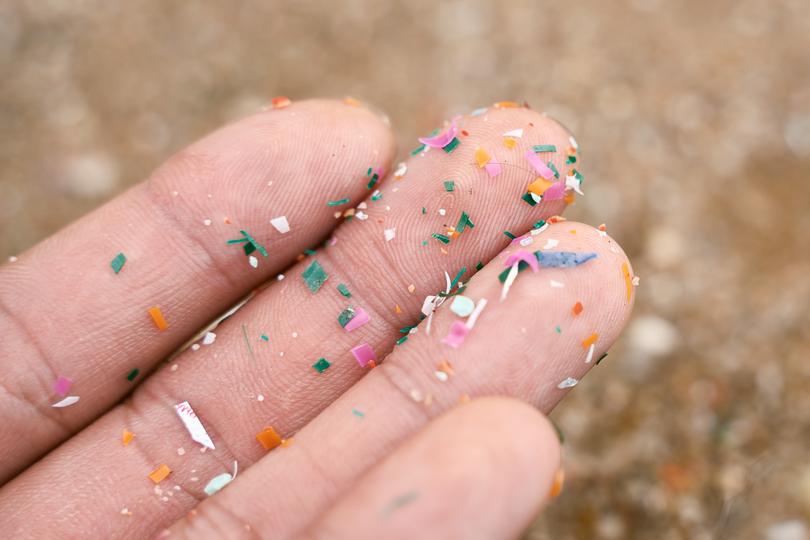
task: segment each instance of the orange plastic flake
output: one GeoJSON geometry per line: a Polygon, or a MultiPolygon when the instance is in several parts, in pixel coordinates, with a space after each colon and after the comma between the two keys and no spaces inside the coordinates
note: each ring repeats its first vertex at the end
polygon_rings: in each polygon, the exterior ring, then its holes
{"type": "Polygon", "coordinates": [[[580,314],[583,311],[583,307],[582,303],[578,301],[574,306],[573,305],[572,311],[575,316],[580,314]]]}
{"type": "Polygon", "coordinates": [[[359,107],[361,104],[361,102],[354,98],[348,96],[343,99],[343,103],[350,106],[359,107]]]}
{"type": "Polygon", "coordinates": [[[256,440],[268,451],[272,450],[282,444],[282,439],[272,427],[267,427],[256,435],[256,440]]]}
{"type": "Polygon", "coordinates": [[[375,361],[374,360],[370,360],[367,364],[366,366],[370,369],[372,369],[376,367],[377,365],[375,361]]]}
{"type": "Polygon", "coordinates": [[[402,310],[398,304],[396,304],[395,307],[395,313],[400,314],[402,313],[402,310]]]}
{"type": "Polygon", "coordinates": [[[517,143],[516,139],[515,139],[511,137],[504,137],[503,142],[504,146],[510,149],[512,149],[516,147],[517,143]]]}
{"type": "Polygon", "coordinates": [[[553,182],[547,180],[543,178],[538,178],[528,186],[528,191],[537,195],[542,196],[545,191],[553,185],[553,182]]]}
{"type": "Polygon", "coordinates": [[[521,107],[520,103],[512,101],[502,101],[494,103],[494,107],[497,108],[517,108],[521,107]]]}
{"type": "Polygon", "coordinates": [[[126,446],[131,442],[134,437],[133,433],[126,429],[124,429],[122,435],[121,441],[124,446],[126,446]]]}
{"type": "Polygon", "coordinates": [[[566,193],[564,197],[564,201],[566,205],[570,205],[574,203],[576,198],[576,195],[574,191],[569,191],[571,192],[566,193]]]}
{"type": "Polygon", "coordinates": [[[605,223],[603,223],[599,225],[598,228],[599,231],[606,232],[606,230],[607,228],[605,223]]]}
{"type": "Polygon", "coordinates": [[[553,483],[550,490],[549,494],[549,498],[555,498],[560,495],[563,489],[565,478],[565,474],[563,469],[558,469],[554,477],[553,483]]]}
{"type": "Polygon", "coordinates": [[[488,164],[492,157],[487,153],[487,151],[480,147],[476,148],[474,156],[477,164],[479,168],[483,168],[488,164]]]}
{"type": "Polygon", "coordinates": [[[148,312],[152,319],[156,327],[161,331],[165,331],[168,327],[168,325],[158,305],[153,307],[149,308],[148,312]]]}
{"type": "Polygon", "coordinates": [[[470,396],[467,394],[461,394],[459,397],[458,402],[461,404],[465,404],[470,402],[470,396]]]}
{"type": "Polygon", "coordinates": [[[565,217],[559,216],[552,216],[546,220],[548,224],[553,224],[555,223],[567,221],[565,217]]]}
{"type": "Polygon", "coordinates": [[[594,333],[589,336],[589,337],[584,340],[583,339],[582,345],[584,349],[588,349],[590,346],[596,342],[598,338],[598,333],[594,333]]]}
{"type": "Polygon", "coordinates": [[[158,468],[151,472],[148,476],[155,484],[158,484],[166,478],[168,477],[172,470],[165,464],[161,464],[158,468]]]}
{"type": "Polygon", "coordinates": [[[623,262],[621,269],[625,280],[626,288],[627,301],[629,302],[631,298],[632,294],[633,285],[632,280],[627,262],[623,262]]]}
{"type": "Polygon", "coordinates": [[[443,372],[447,374],[448,375],[453,375],[454,371],[451,364],[448,361],[444,360],[438,365],[438,370],[443,372]]]}
{"type": "Polygon", "coordinates": [[[291,100],[284,96],[278,96],[271,99],[272,108],[277,109],[285,108],[291,104],[291,100]]]}

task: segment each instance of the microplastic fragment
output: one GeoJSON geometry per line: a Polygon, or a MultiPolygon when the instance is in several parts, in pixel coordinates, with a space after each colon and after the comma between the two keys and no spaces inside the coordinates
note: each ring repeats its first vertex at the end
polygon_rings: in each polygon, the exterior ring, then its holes
{"type": "Polygon", "coordinates": [[[270,451],[282,444],[282,439],[274,429],[273,427],[267,427],[255,436],[256,440],[260,443],[265,450],[270,451]]]}
{"type": "Polygon", "coordinates": [[[552,201],[561,199],[565,194],[565,188],[566,186],[564,181],[555,182],[555,183],[547,189],[543,195],[543,199],[547,201],[552,201]]]}
{"type": "Polygon", "coordinates": [[[453,192],[455,187],[455,185],[454,181],[450,180],[443,182],[444,187],[447,192],[453,192]]]}
{"type": "Polygon", "coordinates": [[[258,266],[258,260],[255,256],[251,255],[250,255],[248,259],[249,265],[254,268],[257,268],[258,266]]]}
{"type": "Polygon", "coordinates": [[[63,397],[67,395],[72,385],[72,380],[61,375],[56,378],[53,387],[53,389],[56,394],[63,397]]]}
{"type": "Polygon", "coordinates": [[[519,128],[503,133],[504,138],[505,137],[522,138],[523,134],[523,128],[519,128]]]}
{"type": "Polygon", "coordinates": [[[510,149],[514,149],[517,145],[517,141],[515,138],[505,137],[503,141],[504,146],[510,149]]]}
{"type": "Polygon", "coordinates": [[[117,274],[120,272],[127,260],[123,252],[119,252],[112,260],[110,264],[115,274],[117,274]]]}
{"type": "Polygon", "coordinates": [[[355,408],[352,408],[352,414],[360,418],[364,418],[365,417],[365,413],[355,408]]]}
{"type": "Polygon", "coordinates": [[[456,137],[451,140],[447,145],[442,148],[445,152],[449,154],[450,153],[460,144],[460,140],[456,137]]]}
{"type": "Polygon", "coordinates": [[[434,148],[442,148],[451,143],[458,133],[457,120],[453,119],[447,130],[437,135],[428,137],[422,137],[418,138],[419,142],[427,146],[434,148]]]}
{"type": "Polygon", "coordinates": [[[290,227],[286,216],[279,216],[270,220],[271,225],[280,233],[284,234],[290,232],[290,227]]]}
{"type": "Polygon", "coordinates": [[[555,248],[559,243],[559,240],[551,238],[550,238],[548,239],[547,239],[546,243],[541,249],[547,250],[555,248]]]}
{"type": "Polygon", "coordinates": [[[181,420],[194,441],[214,451],[215,447],[210,437],[199,419],[187,401],[174,405],[175,410],[178,416],[181,420]]]}
{"type": "Polygon", "coordinates": [[[376,356],[371,346],[367,343],[363,343],[351,349],[351,352],[355,358],[357,362],[361,367],[365,367],[370,361],[376,361],[376,356]]]}
{"type": "Polygon", "coordinates": [[[207,346],[213,344],[216,339],[216,334],[213,332],[208,331],[210,332],[206,332],[204,336],[201,344],[207,346]]]}
{"type": "Polygon", "coordinates": [[[560,176],[559,172],[553,162],[549,161],[547,164],[548,168],[552,171],[555,177],[555,178],[559,178],[560,176]]]}
{"type": "Polygon", "coordinates": [[[586,349],[596,342],[598,339],[598,334],[594,332],[589,337],[582,341],[582,346],[586,349]]]}
{"type": "Polygon", "coordinates": [[[62,408],[67,407],[76,403],[80,400],[80,396],[68,396],[56,403],[51,405],[54,408],[62,408]]]}
{"type": "Polygon", "coordinates": [[[575,316],[580,314],[583,310],[584,309],[582,303],[578,301],[579,302],[576,302],[572,309],[572,312],[575,316]]]}
{"type": "Polygon", "coordinates": [[[121,441],[124,446],[126,446],[131,442],[135,435],[133,433],[126,429],[124,429],[122,433],[121,441]]]}
{"type": "Polygon", "coordinates": [[[450,307],[452,312],[461,317],[467,317],[472,313],[475,307],[473,300],[468,297],[462,295],[458,295],[454,297],[450,307]]]}
{"type": "Polygon", "coordinates": [[[467,320],[466,326],[471,330],[472,330],[476,323],[478,318],[489,301],[485,298],[481,298],[473,311],[467,320]]]}
{"type": "Polygon", "coordinates": [[[478,108],[474,110],[470,113],[470,116],[474,116],[473,117],[482,115],[486,113],[488,109],[485,107],[481,107],[483,108],[478,108]]]}
{"type": "Polygon", "coordinates": [[[158,484],[170,475],[171,469],[165,464],[161,464],[158,468],[151,472],[148,476],[153,482],[153,483],[158,484]]]}
{"type": "Polygon", "coordinates": [[[475,151],[474,157],[479,168],[483,168],[490,162],[491,158],[487,151],[480,147],[478,147],[475,151]]]}
{"type": "Polygon", "coordinates": [[[351,293],[345,284],[341,283],[337,285],[337,290],[345,297],[349,298],[352,296],[351,293]]]}
{"type": "Polygon", "coordinates": [[[533,152],[537,153],[550,152],[556,152],[556,146],[554,145],[534,145],[532,148],[533,152]]]}
{"type": "Polygon", "coordinates": [[[591,363],[594,354],[595,348],[595,344],[591,344],[589,348],[588,347],[588,352],[586,356],[585,363],[591,363]]]}
{"type": "Polygon", "coordinates": [[[397,167],[397,168],[394,172],[394,177],[398,179],[401,179],[407,172],[407,163],[405,162],[400,162],[397,167]]]}
{"type": "Polygon", "coordinates": [[[487,174],[491,177],[495,177],[502,173],[502,169],[501,164],[497,162],[494,157],[485,167],[487,174]]]}
{"type": "Polygon", "coordinates": [[[509,108],[519,108],[521,107],[520,103],[513,101],[498,101],[500,102],[496,102],[492,105],[496,108],[502,109],[509,108]]]}
{"type": "Polygon", "coordinates": [[[547,268],[552,267],[572,267],[580,265],[592,259],[597,258],[598,254],[594,252],[545,252],[539,251],[534,253],[536,255],[541,267],[547,268]]]}
{"type": "Polygon", "coordinates": [[[602,360],[608,356],[608,354],[609,353],[605,352],[598,358],[595,364],[598,365],[599,365],[602,360]]]}
{"type": "Polygon", "coordinates": [[[633,286],[632,280],[629,269],[628,262],[623,262],[621,268],[621,270],[625,280],[626,288],[627,301],[629,302],[631,298],[632,294],[633,286]]]}
{"type": "Polygon", "coordinates": [[[148,312],[158,330],[160,331],[164,331],[169,327],[158,305],[148,308],[148,312]]]}
{"type": "Polygon", "coordinates": [[[431,236],[441,242],[445,244],[449,244],[451,239],[444,235],[437,233],[433,233],[431,236]]]}
{"type": "Polygon", "coordinates": [[[327,202],[327,206],[331,207],[340,206],[348,203],[351,200],[348,198],[342,198],[342,199],[330,201],[327,202]]]}
{"type": "Polygon", "coordinates": [[[328,278],[328,276],[318,261],[313,259],[312,263],[307,268],[302,274],[302,276],[307,286],[312,293],[316,293],[328,278]]]}
{"type": "Polygon", "coordinates": [[[312,366],[318,373],[322,373],[326,370],[331,366],[330,362],[324,358],[319,358],[312,366]]]}
{"type": "Polygon", "coordinates": [[[454,348],[458,348],[463,342],[469,332],[469,328],[462,321],[454,321],[451,326],[449,333],[442,339],[442,343],[446,344],[454,348]]]}
{"type": "Polygon", "coordinates": [[[338,321],[341,326],[345,328],[346,324],[355,316],[355,312],[353,308],[349,307],[341,312],[338,316],[338,321]]]}
{"type": "Polygon", "coordinates": [[[390,241],[395,238],[396,234],[396,228],[391,228],[389,229],[385,229],[384,232],[384,237],[386,241],[390,241]]]}
{"type": "MultiPolygon", "coordinates": [[[[542,178],[538,177],[535,181],[530,184],[527,188],[530,194],[533,194],[537,196],[543,196],[548,189],[554,185],[552,181],[542,178]]],[[[532,201],[536,202],[534,197],[532,197],[532,201]]]]}
{"type": "Polygon", "coordinates": [[[565,479],[565,475],[564,470],[561,468],[556,471],[554,478],[553,483],[549,491],[548,498],[553,499],[559,496],[563,489],[565,479]]]}
{"type": "Polygon", "coordinates": [[[564,288],[565,286],[565,284],[564,283],[553,280],[550,280],[550,286],[553,288],[564,288]]]}
{"type": "Polygon", "coordinates": [[[565,389],[574,387],[579,381],[576,379],[572,377],[568,377],[557,385],[558,390],[559,389],[565,389]]]}
{"type": "Polygon", "coordinates": [[[209,496],[213,495],[230,483],[234,479],[230,473],[223,473],[216,476],[209,481],[204,488],[205,493],[209,496]]]}
{"type": "Polygon", "coordinates": [[[510,267],[521,262],[527,263],[531,268],[533,272],[539,271],[539,263],[536,256],[532,253],[525,250],[519,250],[509,255],[505,263],[506,266],[510,267]]]}
{"type": "Polygon", "coordinates": [[[278,96],[271,99],[271,105],[273,109],[280,109],[288,107],[291,103],[291,100],[285,96],[278,96]]]}
{"type": "Polygon", "coordinates": [[[139,374],[139,370],[138,368],[134,368],[127,374],[126,379],[131,382],[135,380],[139,374]]]}
{"type": "Polygon", "coordinates": [[[534,169],[539,175],[547,180],[551,179],[554,175],[554,172],[546,165],[540,159],[535,152],[531,150],[527,150],[524,155],[530,163],[534,169]]]}
{"type": "Polygon", "coordinates": [[[347,323],[344,327],[346,331],[351,332],[356,329],[364,325],[370,321],[370,317],[368,313],[362,308],[355,309],[354,315],[347,323]]]}

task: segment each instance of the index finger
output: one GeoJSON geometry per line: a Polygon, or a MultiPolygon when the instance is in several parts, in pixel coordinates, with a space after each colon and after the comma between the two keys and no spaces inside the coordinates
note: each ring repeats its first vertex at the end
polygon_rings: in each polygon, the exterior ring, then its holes
{"type": "Polygon", "coordinates": [[[393,138],[387,126],[368,110],[345,103],[321,100],[295,103],[278,110],[269,110],[227,126],[178,153],[143,183],[21,255],[17,261],[0,268],[0,437],[0,484],[110,407],[161,360],[190,338],[196,331],[252,289],[290,264],[300,252],[324,239],[337,222],[335,215],[366,197],[373,177],[387,168],[394,151],[393,138]],[[81,398],[68,409],[52,406],[72,402],[81,398]]]}

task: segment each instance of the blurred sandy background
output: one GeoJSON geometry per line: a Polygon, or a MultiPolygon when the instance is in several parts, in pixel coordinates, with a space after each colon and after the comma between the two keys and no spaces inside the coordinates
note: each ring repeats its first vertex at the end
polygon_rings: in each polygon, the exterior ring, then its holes
{"type": "Polygon", "coordinates": [[[171,153],[218,125],[260,108],[271,97],[354,96],[387,111],[399,134],[402,153],[449,115],[504,99],[524,100],[560,119],[578,135],[587,191],[567,217],[608,226],[608,231],[626,247],[641,278],[635,319],[622,341],[553,415],[566,433],[567,489],[526,536],[531,539],[722,538],[805,540],[810,536],[810,321],[810,1],[690,1],[638,0],[575,2],[451,2],[213,1],[5,0],[0,6],[0,257],[17,253],[140,180],[171,153]]]}

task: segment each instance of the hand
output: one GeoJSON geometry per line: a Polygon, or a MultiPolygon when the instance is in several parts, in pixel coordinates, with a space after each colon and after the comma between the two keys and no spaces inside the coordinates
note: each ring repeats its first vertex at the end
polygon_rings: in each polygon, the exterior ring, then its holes
{"type": "Polygon", "coordinates": [[[173,157],[146,181],[0,268],[0,483],[0,531],[13,538],[113,538],[176,537],[492,538],[517,536],[560,484],[560,452],[555,431],[544,417],[617,338],[633,308],[633,272],[619,246],[602,231],[557,218],[578,188],[573,140],[559,124],[526,108],[502,104],[457,119],[457,131],[449,124],[403,165],[393,166],[394,139],[385,123],[354,101],[276,101],[271,109],[221,129],[173,157]],[[181,353],[162,362],[233,305],[241,306],[181,353]],[[550,161],[561,174],[559,182],[545,164],[550,161]],[[554,145],[534,153],[533,145],[554,145]]]}

